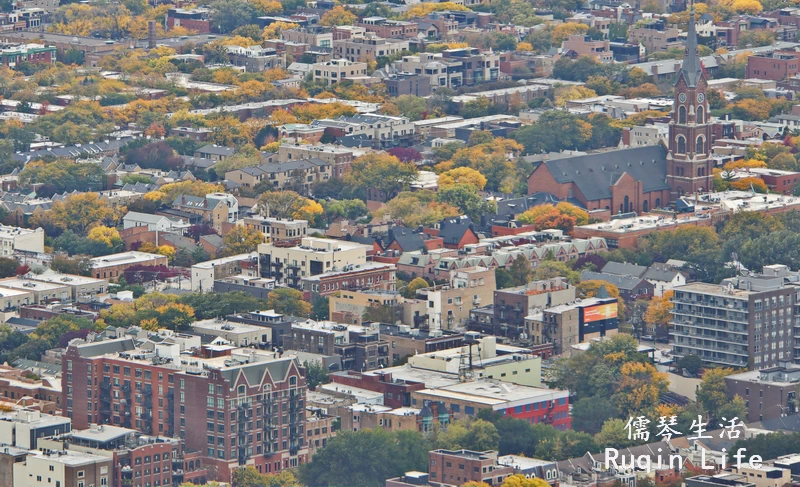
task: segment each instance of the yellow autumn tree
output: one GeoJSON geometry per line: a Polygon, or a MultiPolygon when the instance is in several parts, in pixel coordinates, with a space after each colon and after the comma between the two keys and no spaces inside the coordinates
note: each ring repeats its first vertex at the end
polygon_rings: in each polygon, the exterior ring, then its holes
{"type": "Polygon", "coordinates": [[[340,5],[339,5],[323,14],[320,20],[320,24],[324,26],[334,26],[351,25],[355,23],[357,16],[340,5]]]}
{"type": "Polygon", "coordinates": [[[159,192],[165,196],[161,199],[170,203],[176,199],[179,195],[196,196],[201,197],[211,193],[220,192],[224,192],[224,187],[220,184],[215,184],[197,180],[193,181],[184,181],[166,184],[160,188],[159,192]]]}
{"type": "Polygon", "coordinates": [[[555,105],[558,107],[564,107],[567,101],[596,97],[597,93],[590,89],[583,86],[570,86],[566,87],[561,87],[556,89],[555,96],[555,105]]]}
{"type": "Polygon", "coordinates": [[[253,0],[251,2],[258,12],[263,15],[274,15],[279,14],[283,12],[283,7],[280,1],[274,0],[253,0]]]}
{"type": "Polygon", "coordinates": [[[469,167],[458,167],[445,172],[439,175],[438,184],[439,188],[445,188],[461,183],[469,184],[475,187],[479,190],[483,190],[486,185],[487,181],[486,177],[478,171],[469,167]]]}
{"type": "Polygon", "coordinates": [[[673,307],[672,299],[675,293],[671,290],[663,293],[661,297],[654,297],[649,304],[645,316],[645,321],[651,326],[656,327],[660,327],[666,330],[669,326],[669,321],[671,320],[673,307]]]}
{"type": "Polygon", "coordinates": [[[117,229],[101,225],[100,225],[90,229],[87,236],[89,240],[103,243],[109,247],[113,247],[122,241],[121,237],[117,229]]]}
{"type": "Polygon", "coordinates": [[[452,2],[432,3],[434,2],[425,2],[423,3],[418,3],[407,9],[403,16],[406,19],[421,17],[424,17],[431,13],[441,11],[469,11],[471,10],[463,5],[452,2]]]}
{"type": "Polygon", "coordinates": [[[585,225],[589,223],[589,215],[587,211],[574,205],[570,203],[564,202],[560,202],[555,207],[560,213],[571,216],[571,217],[575,218],[575,225],[585,225]]]}
{"type": "Polygon", "coordinates": [[[292,113],[296,118],[298,122],[305,123],[310,123],[315,120],[322,119],[330,119],[342,116],[350,116],[356,113],[355,108],[338,102],[332,103],[309,103],[296,106],[292,109],[292,113]]]}
{"type": "Polygon", "coordinates": [[[262,32],[262,38],[265,40],[277,39],[280,38],[280,33],[285,30],[292,30],[299,29],[300,25],[299,24],[281,21],[276,21],[265,27],[262,32]]]}
{"type": "Polygon", "coordinates": [[[720,0],[720,6],[728,8],[739,14],[759,14],[763,9],[762,4],[757,0],[720,0]]]}
{"type": "Polygon", "coordinates": [[[581,34],[585,34],[588,30],[588,26],[585,24],[575,22],[561,23],[553,28],[552,38],[553,42],[559,44],[567,39],[570,35],[581,34]]]}
{"type": "Polygon", "coordinates": [[[521,474],[515,474],[506,478],[501,485],[501,487],[548,487],[550,484],[544,480],[533,476],[527,477],[521,474]]]}
{"type": "Polygon", "coordinates": [[[638,414],[642,411],[652,408],[659,404],[661,394],[667,391],[669,382],[666,374],[658,371],[650,363],[632,362],[626,362],[620,369],[620,375],[615,385],[614,399],[624,417],[638,414]]]}
{"type": "Polygon", "coordinates": [[[533,46],[531,43],[527,42],[519,42],[516,47],[516,51],[525,52],[529,52],[534,50],[533,46]]]}
{"type": "Polygon", "coordinates": [[[722,168],[727,171],[739,169],[754,168],[767,168],[767,162],[757,159],[743,159],[739,160],[726,163],[722,168]]]}

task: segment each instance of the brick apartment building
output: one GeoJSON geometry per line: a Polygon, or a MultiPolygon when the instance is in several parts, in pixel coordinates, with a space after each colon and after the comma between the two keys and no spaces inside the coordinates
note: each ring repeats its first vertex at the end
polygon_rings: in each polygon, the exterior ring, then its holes
{"type": "Polygon", "coordinates": [[[380,337],[379,329],[363,326],[342,324],[330,322],[315,322],[310,320],[306,322],[293,324],[291,333],[283,339],[287,349],[329,356],[341,356],[342,369],[357,370],[370,370],[389,366],[389,349],[388,342],[380,337]]]}
{"type": "Polygon", "coordinates": [[[234,354],[229,350],[217,350],[214,357],[181,354],[180,344],[158,344],[155,350],[137,348],[133,339],[123,338],[93,342],[73,343],[64,354],[62,362],[63,416],[72,417],[74,428],[85,429],[92,424],[119,426],[134,429],[144,434],[181,438],[187,450],[202,452],[204,465],[209,469],[209,477],[229,482],[231,469],[250,464],[263,473],[273,473],[305,463],[308,450],[304,440],[306,383],[303,369],[293,357],[279,358],[255,352],[234,354]]]}
{"type": "Polygon", "coordinates": [[[98,279],[116,280],[122,275],[127,268],[138,265],[145,266],[165,266],[169,263],[167,257],[160,255],[133,251],[98,257],[90,259],[93,276],[98,279]]]}
{"type": "Polygon", "coordinates": [[[494,451],[481,452],[466,450],[450,450],[440,449],[429,452],[428,473],[414,472],[407,472],[404,476],[387,480],[386,487],[407,487],[425,485],[434,485],[442,487],[457,486],[470,482],[485,483],[489,485],[501,485],[506,478],[516,473],[514,466],[498,465],[498,453],[494,451]]]}
{"type": "Polygon", "coordinates": [[[724,378],[729,398],[733,399],[737,395],[744,399],[747,407],[747,417],[744,422],[752,422],[776,419],[794,415],[798,413],[798,406],[796,401],[797,385],[800,380],[800,367],[787,362],[781,365],[765,369],[750,371],[731,375],[724,378]]]}
{"type": "Polygon", "coordinates": [[[169,8],[167,15],[167,24],[168,30],[178,27],[183,27],[191,31],[195,31],[199,34],[210,33],[209,9],[200,8],[193,9],[173,8],[169,8]]]}
{"type": "Polygon", "coordinates": [[[746,78],[751,79],[753,78],[780,81],[794,76],[800,73],[800,52],[779,50],[769,54],[751,56],[747,58],[746,74],[746,78]]]}

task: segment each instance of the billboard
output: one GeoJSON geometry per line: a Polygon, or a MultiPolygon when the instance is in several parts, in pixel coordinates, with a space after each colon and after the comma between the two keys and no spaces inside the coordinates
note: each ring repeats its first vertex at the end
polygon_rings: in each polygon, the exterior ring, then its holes
{"type": "Polygon", "coordinates": [[[588,323],[610,319],[618,317],[618,303],[615,302],[607,304],[602,304],[586,308],[583,311],[583,322],[588,323]]]}

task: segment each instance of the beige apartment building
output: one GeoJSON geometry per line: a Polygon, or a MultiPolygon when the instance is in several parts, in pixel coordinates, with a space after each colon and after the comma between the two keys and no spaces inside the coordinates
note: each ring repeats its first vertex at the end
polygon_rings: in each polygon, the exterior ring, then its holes
{"type": "Polygon", "coordinates": [[[613,53],[610,49],[610,45],[608,40],[593,40],[591,37],[580,34],[575,35],[570,35],[567,40],[563,41],[562,46],[562,52],[572,57],[587,56],[595,57],[598,61],[605,63],[613,62],[613,53]]]}
{"type": "Polygon", "coordinates": [[[332,165],[320,159],[303,159],[276,163],[270,163],[228,171],[225,175],[225,179],[245,187],[253,187],[262,182],[266,181],[270,183],[273,189],[282,190],[290,189],[303,193],[308,191],[314,183],[329,180],[332,176],[332,165]]]}
{"type": "Polygon", "coordinates": [[[493,293],[496,288],[495,273],[493,269],[477,266],[452,272],[449,283],[418,290],[418,298],[427,300],[427,322],[429,330],[461,330],[465,329],[472,308],[493,302],[493,293]]]}
{"type": "Polygon", "coordinates": [[[333,59],[326,62],[312,64],[311,72],[314,80],[320,80],[329,86],[346,79],[355,78],[362,78],[367,76],[367,64],[363,62],[354,62],[347,59],[333,59]]]}
{"type": "Polygon", "coordinates": [[[273,244],[262,244],[258,246],[259,262],[259,270],[261,277],[275,279],[278,284],[299,287],[302,277],[319,275],[328,272],[359,268],[367,263],[366,256],[370,246],[344,241],[310,237],[304,237],[299,245],[291,247],[279,247],[273,244]]]}
{"type": "Polygon", "coordinates": [[[337,40],[333,42],[333,50],[334,58],[346,59],[353,62],[360,61],[374,60],[381,57],[394,55],[409,49],[409,42],[405,40],[390,40],[378,37],[376,34],[370,32],[362,39],[347,39],[337,40]]]}

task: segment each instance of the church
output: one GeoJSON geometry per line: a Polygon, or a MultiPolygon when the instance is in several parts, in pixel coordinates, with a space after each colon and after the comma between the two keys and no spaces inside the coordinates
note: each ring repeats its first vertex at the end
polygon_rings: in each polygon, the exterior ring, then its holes
{"type": "Polygon", "coordinates": [[[528,194],[551,193],[561,200],[579,200],[587,210],[606,209],[612,213],[643,212],[666,206],[683,195],[711,191],[713,183],[711,152],[712,126],[708,122],[707,77],[700,60],[692,4],[689,22],[685,57],[676,81],[673,109],[669,129],[668,148],[661,145],[630,148],[545,160],[528,177],[528,194]]]}

